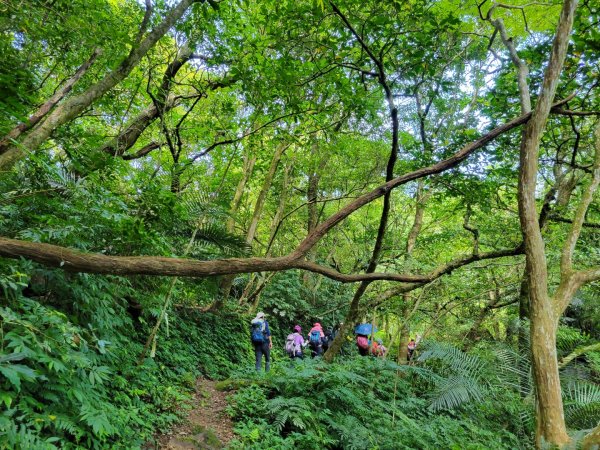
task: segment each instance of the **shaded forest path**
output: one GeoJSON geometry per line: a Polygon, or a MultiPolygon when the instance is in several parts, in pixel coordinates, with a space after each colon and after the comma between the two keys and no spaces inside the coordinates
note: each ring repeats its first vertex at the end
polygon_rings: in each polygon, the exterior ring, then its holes
{"type": "Polygon", "coordinates": [[[200,378],[196,382],[196,391],[192,400],[192,408],[188,414],[187,420],[182,424],[174,428],[171,432],[160,437],[159,442],[159,448],[166,450],[195,449],[203,449],[212,450],[224,448],[234,438],[233,423],[225,411],[227,393],[215,389],[216,382],[200,378]]]}

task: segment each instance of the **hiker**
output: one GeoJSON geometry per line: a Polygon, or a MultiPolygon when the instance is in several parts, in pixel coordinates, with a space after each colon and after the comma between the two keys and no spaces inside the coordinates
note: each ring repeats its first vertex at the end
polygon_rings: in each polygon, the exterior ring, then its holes
{"type": "Polygon", "coordinates": [[[370,342],[367,336],[360,334],[358,334],[356,339],[356,343],[358,350],[359,354],[362,356],[368,356],[369,352],[369,348],[370,342]]]}
{"type": "Polygon", "coordinates": [[[409,342],[407,347],[408,349],[407,357],[407,361],[410,362],[412,360],[413,354],[417,344],[416,344],[415,340],[411,338],[410,342],[409,342]]]}
{"type": "Polygon", "coordinates": [[[371,350],[372,355],[378,357],[382,357],[386,355],[387,349],[383,344],[383,343],[382,339],[376,339],[376,341],[372,343],[371,350]]]}
{"type": "Polygon", "coordinates": [[[295,325],[293,329],[293,333],[287,336],[286,341],[285,349],[288,355],[292,359],[298,358],[303,359],[303,353],[302,349],[308,344],[304,339],[301,333],[302,333],[301,327],[299,325],[295,325]]]}
{"type": "Polygon", "coordinates": [[[255,352],[255,362],[256,371],[261,371],[262,356],[265,355],[265,371],[268,372],[270,368],[270,350],[272,347],[272,340],[271,333],[269,329],[268,322],[266,321],[264,312],[259,312],[251,322],[251,340],[253,344],[255,352]]]}
{"type": "Polygon", "coordinates": [[[319,356],[323,353],[323,345],[324,333],[321,324],[317,322],[313,326],[310,330],[308,338],[309,345],[311,349],[311,357],[313,358],[319,356]]]}
{"type": "Polygon", "coordinates": [[[329,348],[334,338],[334,334],[333,329],[330,328],[325,331],[322,345],[323,353],[325,353],[329,348]]]}
{"type": "Polygon", "coordinates": [[[356,344],[358,351],[361,356],[369,356],[369,348],[371,344],[369,337],[373,332],[372,324],[366,323],[362,323],[354,326],[354,332],[356,336],[356,344]]]}

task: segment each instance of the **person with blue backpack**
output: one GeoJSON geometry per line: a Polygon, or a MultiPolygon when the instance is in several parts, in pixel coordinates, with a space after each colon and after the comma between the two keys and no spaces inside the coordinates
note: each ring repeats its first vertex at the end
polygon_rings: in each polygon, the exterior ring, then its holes
{"type": "Polygon", "coordinates": [[[323,352],[323,342],[325,335],[323,330],[321,324],[317,322],[310,330],[308,338],[309,346],[311,349],[311,356],[313,357],[320,356],[323,352]]]}
{"type": "Polygon", "coordinates": [[[264,354],[265,360],[265,370],[267,373],[270,369],[270,350],[272,347],[272,340],[271,333],[269,329],[268,322],[266,321],[264,312],[259,312],[251,322],[251,339],[255,352],[255,363],[256,371],[261,371],[262,357],[264,354]]]}

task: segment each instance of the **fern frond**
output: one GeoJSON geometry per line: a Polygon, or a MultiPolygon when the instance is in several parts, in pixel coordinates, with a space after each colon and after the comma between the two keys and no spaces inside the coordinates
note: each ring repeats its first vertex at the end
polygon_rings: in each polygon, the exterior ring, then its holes
{"type": "Polygon", "coordinates": [[[451,345],[433,342],[427,343],[427,349],[419,356],[418,362],[424,362],[433,359],[438,359],[449,368],[451,373],[460,373],[468,377],[478,379],[483,377],[484,371],[486,365],[484,361],[475,355],[466,353],[451,345]]]}
{"type": "MultiPolygon", "coordinates": [[[[222,254],[228,256],[245,256],[251,253],[251,247],[246,243],[243,237],[230,233],[221,225],[212,222],[208,222],[201,225],[196,232],[195,243],[196,251],[205,251],[211,247],[217,247],[222,254]]],[[[195,253],[192,250],[192,255],[195,253]]]]}
{"type": "Polygon", "coordinates": [[[185,195],[181,200],[178,205],[184,215],[188,220],[190,224],[194,225],[205,220],[219,220],[223,221],[230,217],[229,213],[217,203],[217,199],[214,193],[198,190],[187,190],[185,195]]]}
{"type": "Polygon", "coordinates": [[[486,389],[472,378],[459,375],[455,375],[444,379],[437,383],[435,390],[432,392],[430,397],[432,400],[429,410],[433,412],[449,409],[454,409],[466,403],[474,401],[481,401],[486,391],[486,389]]]}

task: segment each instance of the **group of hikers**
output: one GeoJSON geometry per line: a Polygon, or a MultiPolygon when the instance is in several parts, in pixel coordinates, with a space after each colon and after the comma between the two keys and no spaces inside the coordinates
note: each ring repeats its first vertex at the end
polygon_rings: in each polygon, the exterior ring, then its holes
{"type": "Polygon", "coordinates": [[[335,336],[335,333],[333,329],[329,329],[325,332],[320,323],[316,322],[310,330],[305,340],[300,325],[294,325],[292,333],[288,335],[286,339],[285,350],[288,355],[291,359],[304,359],[304,348],[308,346],[311,352],[311,357],[316,357],[322,355],[329,347],[335,336]]]}
{"type": "MultiPolygon", "coordinates": [[[[340,324],[333,329],[324,330],[320,322],[315,322],[305,339],[300,325],[295,325],[291,333],[286,337],[285,350],[290,359],[304,359],[304,348],[309,347],[312,358],[318,357],[327,351],[342,324],[340,324]]],[[[261,370],[263,355],[265,359],[265,372],[270,370],[270,351],[273,346],[271,332],[264,312],[259,312],[251,322],[251,339],[255,352],[255,367],[257,371],[261,370]]],[[[357,350],[361,356],[367,356],[384,357],[388,351],[381,339],[371,340],[360,325],[355,328],[357,350]]],[[[412,338],[408,345],[407,361],[411,360],[416,347],[416,341],[412,338]]]]}

